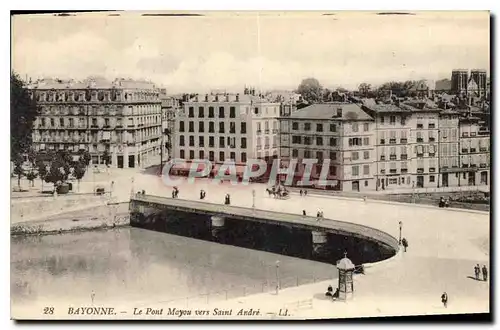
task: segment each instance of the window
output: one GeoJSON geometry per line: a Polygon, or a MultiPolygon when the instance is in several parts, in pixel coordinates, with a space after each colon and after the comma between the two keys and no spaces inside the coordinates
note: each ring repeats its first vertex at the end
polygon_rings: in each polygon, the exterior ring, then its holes
{"type": "Polygon", "coordinates": [[[363,145],[369,145],[370,144],[369,141],[369,137],[365,137],[364,139],[363,137],[363,145]]]}
{"type": "Polygon", "coordinates": [[[334,166],[330,166],[329,169],[329,174],[332,176],[336,176],[336,168],[338,167],[334,166]]]}
{"type": "Polygon", "coordinates": [[[214,107],[209,107],[209,112],[208,117],[210,118],[214,118],[214,107]]]}
{"type": "Polygon", "coordinates": [[[304,137],[304,145],[309,145],[313,144],[311,142],[311,137],[306,137],[308,136],[304,137]]]}
{"type": "Polygon", "coordinates": [[[358,176],[359,174],[359,166],[352,166],[352,176],[358,176]]]}
{"type": "Polygon", "coordinates": [[[219,154],[219,160],[220,162],[224,162],[225,158],[225,155],[223,151],[222,150],[219,154]]]}
{"type": "Polygon", "coordinates": [[[304,153],[304,157],[306,158],[310,158],[311,153],[310,150],[305,150],[304,153]]]}
{"type": "Polygon", "coordinates": [[[316,137],[316,145],[321,146],[323,145],[323,138],[321,137],[316,137]]]}
{"type": "Polygon", "coordinates": [[[236,129],[235,126],[236,126],[234,122],[230,122],[230,126],[229,131],[230,134],[234,134],[236,133],[236,129]]]}
{"type": "MultiPolygon", "coordinates": [[[[405,116],[401,116],[401,125],[404,125],[402,126],[406,125],[406,117],[405,116]]],[[[404,184],[404,181],[403,182],[404,184]]]]}
{"type": "Polygon", "coordinates": [[[383,124],[384,124],[384,116],[381,116],[380,119],[380,123],[383,124]]]}
{"type": "Polygon", "coordinates": [[[294,130],[298,130],[299,128],[299,123],[297,122],[293,122],[292,125],[292,129],[294,130]]]}
{"type": "Polygon", "coordinates": [[[219,122],[219,133],[223,133],[225,132],[224,127],[224,122],[219,122]]]}
{"type": "Polygon", "coordinates": [[[311,124],[309,123],[305,123],[304,126],[304,130],[306,131],[310,131],[311,129],[311,124]]]}
{"type": "Polygon", "coordinates": [[[236,116],[236,112],[235,107],[230,107],[230,118],[235,118],[236,116]]]}
{"type": "Polygon", "coordinates": [[[214,152],[213,151],[209,151],[209,159],[212,163],[215,159],[214,158],[214,152]]]}
{"type": "Polygon", "coordinates": [[[433,175],[429,176],[429,182],[435,182],[435,177],[436,176],[433,175]]]}
{"type": "Polygon", "coordinates": [[[337,158],[337,153],[332,151],[330,153],[330,159],[332,160],[336,160],[337,158]]]}
{"type": "Polygon", "coordinates": [[[292,136],[292,143],[297,144],[301,144],[301,136],[292,136]]]}
{"type": "Polygon", "coordinates": [[[242,122],[241,125],[240,129],[242,134],[246,134],[247,131],[246,126],[247,128],[246,123],[247,122],[242,122]]]}
{"type": "Polygon", "coordinates": [[[185,144],[184,135],[181,135],[179,138],[179,146],[184,146],[185,144]]]}
{"type": "Polygon", "coordinates": [[[209,136],[209,147],[213,148],[215,144],[214,142],[214,138],[213,136],[209,136]]]}
{"type": "Polygon", "coordinates": [[[428,133],[429,137],[429,141],[432,142],[436,141],[435,140],[434,131],[429,131],[428,133]]]}
{"type": "Polygon", "coordinates": [[[189,132],[194,132],[194,123],[195,122],[191,121],[187,124],[189,124],[189,132]]]}
{"type": "Polygon", "coordinates": [[[368,165],[363,165],[363,174],[365,175],[369,175],[370,173],[370,166],[368,165]]]}
{"type": "Polygon", "coordinates": [[[366,179],[364,182],[364,186],[367,187],[368,186],[368,182],[366,179]]]}
{"type": "Polygon", "coordinates": [[[335,138],[330,138],[330,146],[337,146],[337,139],[335,138]]]}
{"type": "Polygon", "coordinates": [[[204,150],[200,150],[199,153],[199,157],[200,159],[204,159],[205,157],[204,150]]]}
{"type": "Polygon", "coordinates": [[[357,152],[352,152],[351,155],[352,160],[358,160],[359,158],[359,153],[357,152]]]}
{"type": "Polygon", "coordinates": [[[390,118],[390,123],[391,125],[395,125],[396,120],[396,116],[391,115],[390,118]]]}
{"type": "Polygon", "coordinates": [[[369,159],[370,155],[370,152],[368,151],[364,151],[364,159],[369,159]]]}
{"type": "Polygon", "coordinates": [[[181,159],[185,159],[185,152],[182,148],[180,151],[180,157],[181,159]]]}
{"type": "Polygon", "coordinates": [[[200,118],[204,118],[204,107],[199,107],[199,112],[198,117],[200,118]]]}
{"type": "Polygon", "coordinates": [[[368,123],[364,123],[363,125],[364,129],[365,132],[369,131],[369,124],[368,123]]]}
{"type": "Polygon", "coordinates": [[[292,157],[297,158],[298,158],[298,150],[297,149],[293,149],[292,152],[292,157]]]}
{"type": "Polygon", "coordinates": [[[254,114],[259,115],[259,109],[260,108],[256,107],[254,109],[254,114]]]}
{"type": "Polygon", "coordinates": [[[380,144],[385,144],[385,132],[380,132],[380,144]]]}
{"type": "Polygon", "coordinates": [[[323,152],[321,151],[317,151],[316,153],[316,157],[318,161],[318,163],[322,163],[323,161],[323,152]]]}
{"type": "Polygon", "coordinates": [[[188,117],[193,118],[194,116],[194,107],[189,107],[189,110],[188,117]]]}
{"type": "Polygon", "coordinates": [[[214,122],[209,122],[209,133],[214,133],[215,131],[214,126],[214,122]]]}
{"type": "Polygon", "coordinates": [[[401,138],[400,143],[407,143],[407,132],[405,131],[400,131],[401,138]]]}
{"type": "Polygon", "coordinates": [[[200,147],[204,147],[204,136],[199,136],[199,144],[198,146],[200,147]]]}
{"type": "Polygon", "coordinates": [[[224,107],[219,107],[219,118],[224,118],[225,116],[224,111],[224,107]]]}
{"type": "Polygon", "coordinates": [[[227,145],[231,148],[236,148],[236,138],[234,137],[227,137],[227,145]]]}
{"type": "Polygon", "coordinates": [[[337,130],[336,129],[336,125],[334,124],[330,124],[330,132],[336,132],[337,130]]]}
{"type": "Polygon", "coordinates": [[[60,118],[60,119],[59,122],[60,120],[59,126],[64,127],[64,118],[60,118]]]}
{"type": "Polygon", "coordinates": [[[432,123],[432,122],[428,124],[428,128],[430,129],[434,129],[435,127],[435,123],[432,123]]]}
{"type": "MultiPolygon", "coordinates": [[[[74,127],[74,119],[73,118],[69,118],[69,125],[70,127],[74,127]]],[[[109,119],[108,120],[109,122],[109,119]]]]}
{"type": "Polygon", "coordinates": [[[194,150],[190,150],[189,153],[189,159],[194,159],[194,150]]]}
{"type": "Polygon", "coordinates": [[[358,123],[354,123],[350,124],[352,125],[352,131],[354,132],[358,132],[359,128],[358,127],[358,123]]]}
{"type": "Polygon", "coordinates": [[[224,148],[225,146],[225,141],[224,137],[219,137],[219,146],[220,148],[224,148]]]}
{"type": "Polygon", "coordinates": [[[243,137],[242,136],[240,143],[241,141],[241,148],[245,149],[246,147],[247,149],[247,139],[243,137]]]}
{"type": "Polygon", "coordinates": [[[362,145],[361,140],[361,138],[349,138],[349,146],[360,146],[362,145]]]}
{"type": "Polygon", "coordinates": [[[235,152],[230,152],[230,158],[233,162],[234,161],[236,160],[236,156],[235,152]]]}
{"type": "Polygon", "coordinates": [[[323,132],[323,124],[316,124],[316,131],[319,132],[323,132]]]}
{"type": "Polygon", "coordinates": [[[199,127],[198,131],[200,132],[204,132],[204,122],[200,121],[199,123],[199,127]]]}
{"type": "Polygon", "coordinates": [[[245,152],[242,152],[241,155],[241,162],[244,162],[244,164],[247,160],[247,156],[245,152]]]}
{"type": "Polygon", "coordinates": [[[422,132],[417,132],[416,135],[417,137],[416,138],[417,142],[423,142],[422,132]]]}

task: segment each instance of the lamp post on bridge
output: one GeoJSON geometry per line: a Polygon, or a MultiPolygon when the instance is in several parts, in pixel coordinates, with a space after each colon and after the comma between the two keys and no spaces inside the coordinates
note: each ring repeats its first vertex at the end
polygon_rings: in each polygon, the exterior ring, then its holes
{"type": "Polygon", "coordinates": [[[255,189],[252,189],[252,208],[255,208],[255,199],[256,193],[255,189]]]}
{"type": "Polygon", "coordinates": [[[279,268],[280,261],[278,259],[275,264],[276,266],[276,292],[277,296],[279,294],[280,286],[279,268]]]}
{"type": "Polygon", "coordinates": [[[401,221],[399,221],[399,245],[403,244],[402,243],[402,232],[403,222],[401,221]]]}

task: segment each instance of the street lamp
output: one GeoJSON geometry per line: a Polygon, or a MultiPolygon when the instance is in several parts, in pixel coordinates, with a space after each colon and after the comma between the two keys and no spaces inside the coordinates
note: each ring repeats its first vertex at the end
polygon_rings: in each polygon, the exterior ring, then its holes
{"type": "Polygon", "coordinates": [[[278,259],[275,264],[276,264],[276,293],[278,296],[279,292],[280,286],[279,267],[280,262],[278,259]]]}
{"type": "Polygon", "coordinates": [[[255,200],[256,192],[254,188],[252,191],[252,199],[253,197],[252,202],[252,208],[255,208],[255,200]]]}
{"type": "Polygon", "coordinates": [[[403,222],[401,221],[399,221],[399,245],[401,245],[402,241],[402,230],[403,222]]]}
{"type": "Polygon", "coordinates": [[[131,196],[135,195],[134,194],[134,177],[132,177],[131,182],[131,196]]]}

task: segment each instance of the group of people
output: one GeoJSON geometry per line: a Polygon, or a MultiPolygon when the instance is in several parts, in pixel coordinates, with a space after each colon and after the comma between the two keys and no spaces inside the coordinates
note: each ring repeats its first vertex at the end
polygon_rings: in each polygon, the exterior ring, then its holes
{"type": "Polygon", "coordinates": [[[404,252],[406,252],[408,247],[408,240],[405,238],[404,237],[401,241],[401,245],[403,246],[404,250],[404,252]]]}
{"type": "Polygon", "coordinates": [[[439,206],[441,208],[449,207],[449,199],[446,199],[445,201],[444,197],[440,197],[439,206]]]}
{"type": "Polygon", "coordinates": [[[324,217],[323,212],[324,211],[318,211],[317,214],[318,221],[322,218],[324,217]]]}
{"type": "Polygon", "coordinates": [[[333,289],[331,285],[329,285],[325,294],[325,296],[330,297],[334,298],[332,299],[337,299],[339,296],[339,287],[338,289],[337,287],[335,292],[333,292],[333,289]]]}
{"type": "Polygon", "coordinates": [[[480,273],[482,272],[483,277],[483,281],[487,281],[488,277],[488,271],[486,266],[484,264],[482,268],[481,269],[478,263],[474,268],[475,278],[476,280],[480,280],[480,273]]]}
{"type": "Polygon", "coordinates": [[[205,199],[206,195],[206,192],[204,190],[200,190],[200,200],[201,200],[205,199]]]}
{"type": "Polygon", "coordinates": [[[172,198],[178,198],[179,193],[179,189],[177,187],[173,187],[172,194],[172,198]]]}
{"type": "Polygon", "coordinates": [[[230,195],[228,194],[225,195],[225,200],[224,204],[226,205],[230,205],[230,195]]]}
{"type": "Polygon", "coordinates": [[[303,189],[305,190],[300,189],[300,196],[307,196],[307,190],[303,189]]]}

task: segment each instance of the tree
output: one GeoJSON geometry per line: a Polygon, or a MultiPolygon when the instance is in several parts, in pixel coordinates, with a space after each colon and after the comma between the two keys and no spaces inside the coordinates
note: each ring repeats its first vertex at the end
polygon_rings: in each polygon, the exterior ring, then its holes
{"type": "Polygon", "coordinates": [[[21,190],[21,186],[20,181],[21,178],[24,174],[24,170],[22,166],[24,161],[23,157],[19,154],[15,156],[14,161],[14,174],[17,176],[18,180],[18,186],[19,190],[21,190]]]}
{"type": "Polygon", "coordinates": [[[34,181],[37,177],[38,176],[37,173],[34,172],[32,168],[26,175],[26,177],[29,181],[30,182],[32,187],[34,187],[34,181]]]}
{"type": "Polygon", "coordinates": [[[84,166],[88,166],[90,163],[91,158],[90,153],[86,150],[80,150],[79,155],[80,153],[79,161],[83,162],[86,165],[84,166]]]}
{"type": "Polygon", "coordinates": [[[80,161],[76,163],[76,164],[73,171],[73,174],[77,180],[78,184],[78,190],[79,192],[80,180],[84,177],[86,170],[86,164],[80,161]]]}
{"type": "Polygon", "coordinates": [[[298,87],[297,92],[302,95],[303,99],[310,103],[316,103],[321,102],[323,94],[322,93],[323,89],[318,80],[314,78],[307,78],[302,80],[302,81],[298,87]]]}
{"type": "Polygon", "coordinates": [[[102,158],[104,162],[105,165],[109,165],[111,157],[108,150],[105,150],[103,153],[102,158]]]}
{"type": "Polygon", "coordinates": [[[19,155],[21,155],[27,152],[32,144],[32,137],[33,123],[39,113],[39,109],[34,98],[31,97],[30,92],[25,86],[25,84],[16,73],[12,72],[10,82],[10,111],[11,159],[14,160],[19,155]]]}
{"type": "Polygon", "coordinates": [[[361,95],[362,96],[366,97],[371,90],[371,85],[366,83],[361,83],[358,88],[359,91],[361,95]]]}

